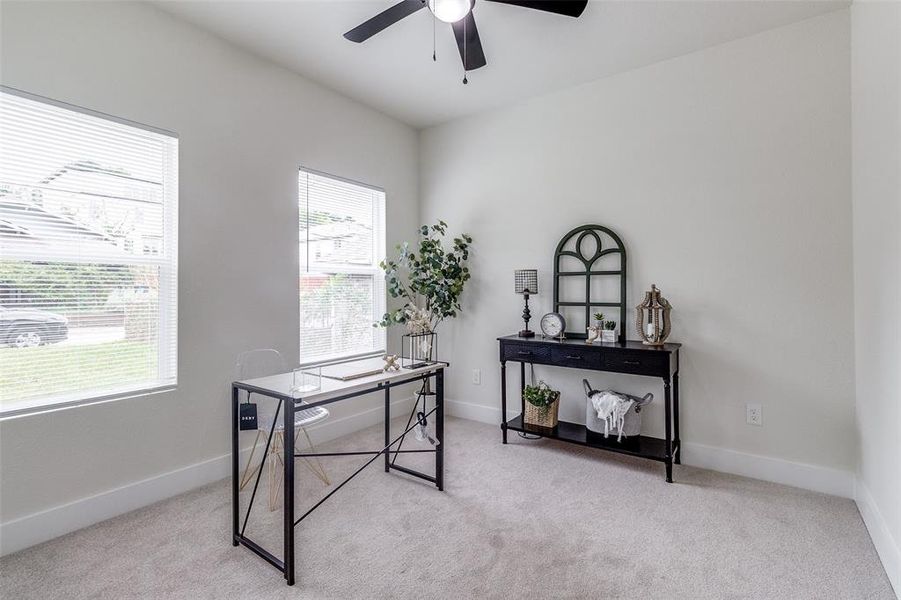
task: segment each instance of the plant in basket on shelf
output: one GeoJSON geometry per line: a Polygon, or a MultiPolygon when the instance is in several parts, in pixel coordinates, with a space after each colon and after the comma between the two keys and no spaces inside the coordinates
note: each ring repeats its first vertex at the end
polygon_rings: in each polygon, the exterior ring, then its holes
{"type": "Polygon", "coordinates": [[[536,385],[529,385],[524,388],[523,395],[526,402],[525,423],[541,427],[552,428],[557,426],[560,392],[551,388],[542,380],[536,385]]]}

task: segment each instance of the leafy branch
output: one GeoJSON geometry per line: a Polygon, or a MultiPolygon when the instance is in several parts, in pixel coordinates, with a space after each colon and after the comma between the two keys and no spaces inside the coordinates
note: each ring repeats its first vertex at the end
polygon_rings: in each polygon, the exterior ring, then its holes
{"type": "Polygon", "coordinates": [[[453,239],[451,249],[444,248],[447,224],[440,220],[432,226],[423,225],[419,231],[421,237],[415,250],[406,242],[397,246],[398,256],[395,260],[386,259],[379,264],[385,272],[387,289],[392,298],[399,298],[405,300],[404,307],[386,313],[375,326],[386,327],[396,324],[408,323],[420,330],[433,331],[443,319],[456,317],[461,309],[460,300],[465,283],[470,279],[470,272],[466,264],[469,257],[469,247],[473,240],[467,233],[453,239]]]}

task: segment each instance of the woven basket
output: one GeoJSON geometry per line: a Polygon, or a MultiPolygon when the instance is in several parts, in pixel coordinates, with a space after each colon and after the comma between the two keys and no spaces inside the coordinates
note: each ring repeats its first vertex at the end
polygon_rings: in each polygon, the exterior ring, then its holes
{"type": "Polygon", "coordinates": [[[528,402],[525,403],[525,423],[534,426],[548,428],[553,428],[557,426],[558,422],[558,413],[560,392],[557,392],[553,401],[547,408],[540,408],[528,402]]]}

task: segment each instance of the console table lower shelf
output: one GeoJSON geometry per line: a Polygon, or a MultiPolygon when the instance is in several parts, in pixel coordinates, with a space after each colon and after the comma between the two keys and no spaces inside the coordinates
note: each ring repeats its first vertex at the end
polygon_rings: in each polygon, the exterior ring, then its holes
{"type": "MultiPolygon", "coordinates": [[[[563,421],[559,421],[557,426],[551,429],[536,426],[524,423],[522,414],[506,422],[506,429],[540,436],[546,438],[613,452],[663,462],[667,461],[666,443],[664,439],[640,435],[617,442],[615,433],[604,439],[603,433],[597,433],[587,429],[585,425],[563,421]]],[[[680,442],[672,441],[672,456],[680,457],[680,442]]]]}

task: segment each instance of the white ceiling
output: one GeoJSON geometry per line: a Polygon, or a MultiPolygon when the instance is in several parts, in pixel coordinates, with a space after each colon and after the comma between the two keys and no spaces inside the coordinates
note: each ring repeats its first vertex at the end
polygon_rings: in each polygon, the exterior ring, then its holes
{"type": "Polygon", "coordinates": [[[462,66],[450,26],[437,21],[437,64],[432,61],[433,16],[425,8],[359,45],[343,39],[343,33],[388,7],[397,0],[342,1],[338,0],[285,0],[179,1],[166,0],[155,3],[162,9],[298,73],[417,127],[426,127],[468,114],[501,106],[617,73],[846,7],[849,0],[787,0],[623,1],[593,0],[579,19],[478,0],[473,10],[489,65],[469,74],[469,85],[462,85],[462,66]]]}

